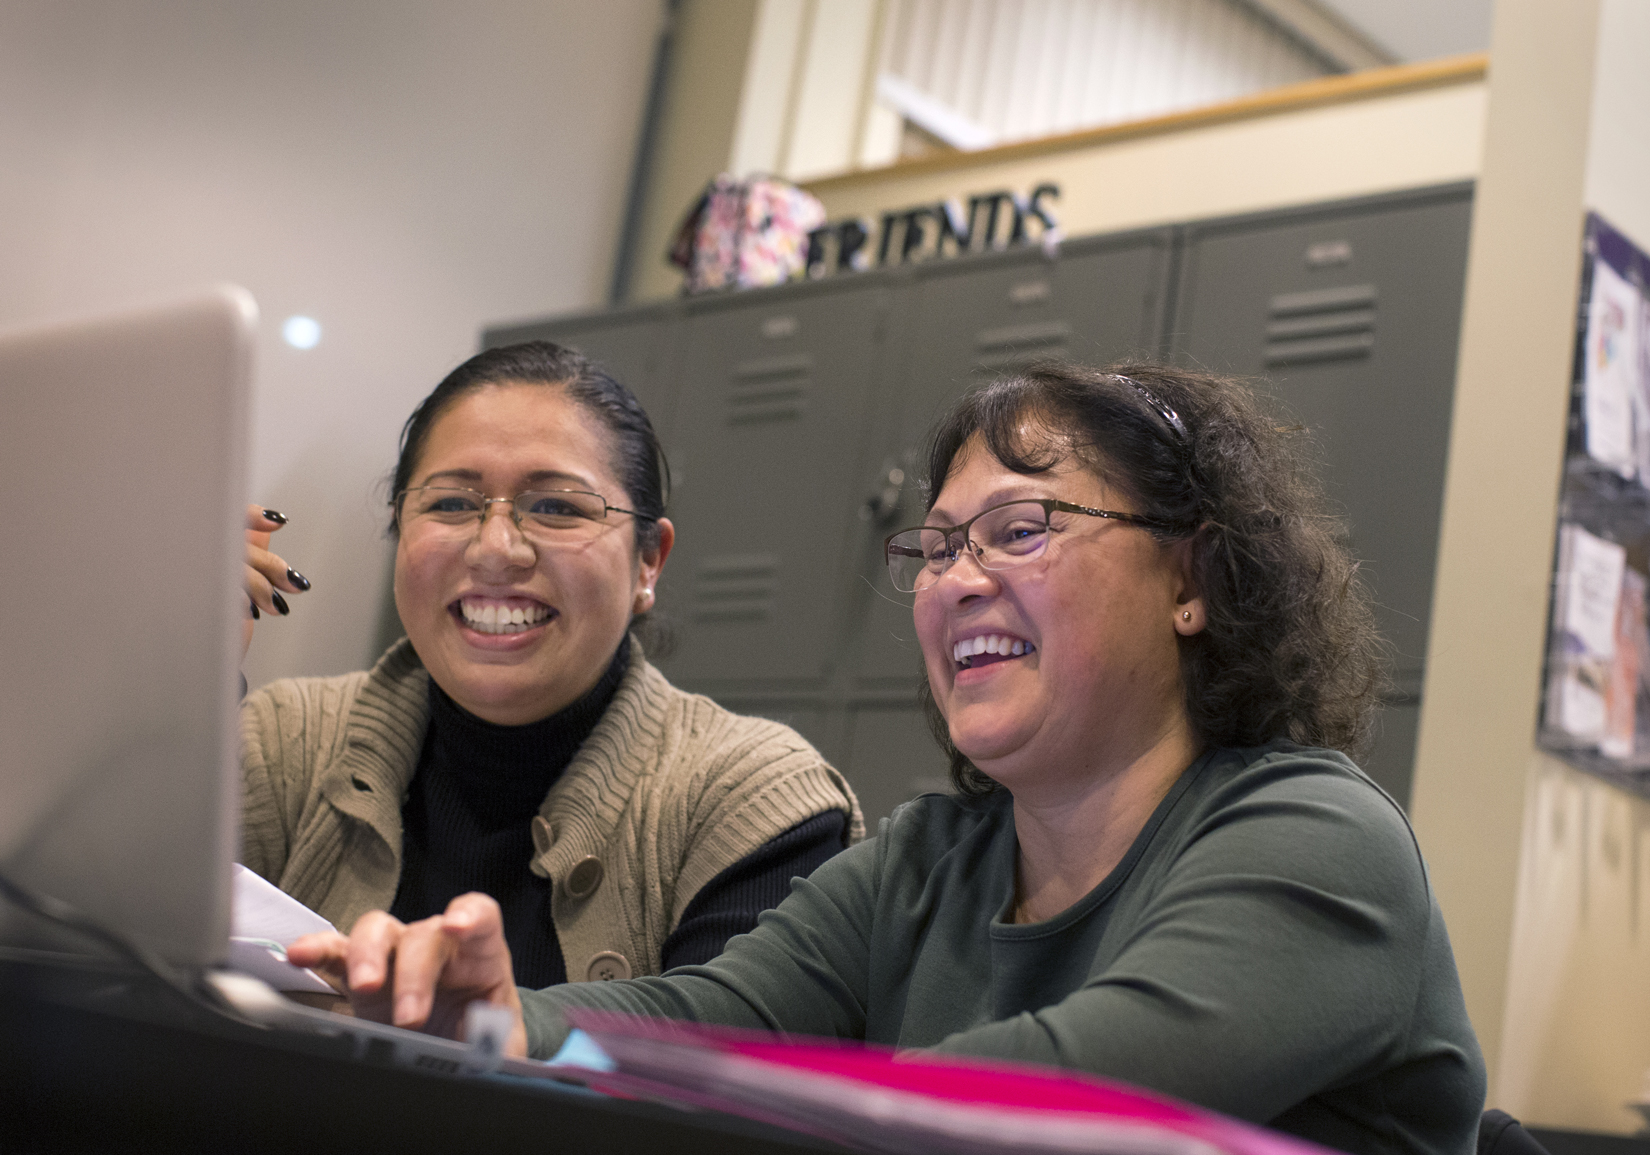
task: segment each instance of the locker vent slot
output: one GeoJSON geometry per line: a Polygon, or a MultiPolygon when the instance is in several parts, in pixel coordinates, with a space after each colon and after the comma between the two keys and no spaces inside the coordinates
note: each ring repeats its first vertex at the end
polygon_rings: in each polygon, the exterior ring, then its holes
{"type": "Polygon", "coordinates": [[[741,424],[800,419],[806,412],[814,360],[809,354],[798,354],[743,362],[735,366],[733,378],[726,395],[728,424],[741,424]]]}
{"type": "Polygon", "coordinates": [[[765,621],[771,616],[777,591],[778,556],[774,554],[725,555],[700,563],[695,574],[691,617],[696,622],[765,621]]]}
{"type": "Polygon", "coordinates": [[[1048,300],[1052,294],[1051,284],[1046,280],[1033,280],[1012,285],[1008,291],[1008,299],[1012,305],[1023,306],[1048,300]]]}
{"type": "Polygon", "coordinates": [[[1064,355],[1072,329],[1066,321],[1056,320],[990,328],[979,332],[976,337],[977,368],[990,371],[1000,370],[1020,365],[1040,357],[1064,355]]]}
{"type": "Polygon", "coordinates": [[[1377,288],[1364,284],[1276,295],[1270,299],[1268,321],[1265,333],[1265,365],[1278,366],[1364,358],[1371,354],[1375,340],[1377,288]]]}

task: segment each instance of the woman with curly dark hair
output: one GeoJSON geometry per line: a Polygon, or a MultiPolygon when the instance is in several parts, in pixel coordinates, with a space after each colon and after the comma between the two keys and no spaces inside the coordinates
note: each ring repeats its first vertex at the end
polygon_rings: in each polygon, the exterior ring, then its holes
{"type": "MultiPolygon", "coordinates": [[[[1073,457],[1129,494],[1151,517],[1136,522],[1165,547],[1187,540],[1205,617],[1203,628],[1181,634],[1178,644],[1188,717],[1204,746],[1256,746],[1280,737],[1357,756],[1367,752],[1374,713],[1386,682],[1382,643],[1352,560],[1338,541],[1336,520],[1325,513],[1318,485],[1294,444],[1301,428],[1272,420],[1240,383],[1205,374],[1144,364],[1124,364],[1108,372],[1049,362],[970,394],[955,406],[931,438],[927,476],[943,480],[973,438],[1011,471],[1031,477],[1073,457]],[[1026,436],[1026,417],[1051,436],[1026,436]],[[1176,415],[1172,426],[1154,407],[1176,415]]],[[[951,758],[954,785],[963,794],[986,794],[998,786],[959,754],[925,677],[920,692],[937,740],[951,758]]]]}
{"type": "Polygon", "coordinates": [[[1108,372],[1046,364],[965,397],[940,424],[929,459],[931,495],[926,523],[887,538],[891,582],[910,594],[925,665],[925,691],[956,770],[957,794],[924,796],[896,810],[873,839],[830,860],[712,963],[630,982],[518,992],[489,899],[463,895],[443,915],[409,927],[367,917],[350,939],[314,937],[289,953],[353,983],[364,1013],[384,1005],[391,968],[397,1024],[451,1023],[465,1001],[483,997],[518,1010],[517,1048],[547,1057],[565,1038],[564,1007],[593,1007],[1044,1063],[1133,1081],[1348,1152],[1467,1155],[1473,1148],[1486,1080],[1441,917],[1405,815],[1346,755],[1364,744],[1384,676],[1367,597],[1287,433],[1236,382],[1159,366],[1126,364],[1108,372]]]}

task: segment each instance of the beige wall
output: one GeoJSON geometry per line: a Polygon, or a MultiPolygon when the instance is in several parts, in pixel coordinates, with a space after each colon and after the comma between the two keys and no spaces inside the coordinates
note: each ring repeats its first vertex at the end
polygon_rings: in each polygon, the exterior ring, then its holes
{"type": "MultiPolygon", "coordinates": [[[[777,139],[783,126],[782,118],[747,111],[741,138],[741,105],[748,82],[767,93],[763,101],[785,104],[788,93],[769,88],[782,68],[763,69],[772,57],[760,54],[753,63],[751,54],[760,0],[684,0],[678,13],[668,81],[630,277],[631,300],[666,299],[680,291],[681,274],[665,260],[681,221],[707,182],[729,167],[739,140],[777,139]]],[[[769,28],[769,43],[777,32],[769,28]]]]}
{"type": "Polygon", "coordinates": [[[850,168],[861,153],[881,24],[882,0],[686,0],[679,13],[664,115],[637,248],[631,265],[630,300],[668,299],[679,291],[682,275],[664,259],[677,228],[705,184],[725,171],[742,177],[763,172],[799,179],[850,168]]]}
{"type": "Polygon", "coordinates": [[[1624,1104],[1642,1093],[1650,1047],[1650,804],[1538,752],[1532,741],[1537,716],[1552,545],[1568,400],[1582,213],[1594,208],[1650,246],[1650,76],[1641,63],[1650,45],[1650,6],[1636,0],[1502,0],[1497,9],[1488,137],[1474,238],[1414,810],[1450,924],[1473,1015],[1493,1067],[1491,1101],[1532,1123],[1623,1132],[1643,1124],[1624,1104]]]}
{"type": "Polygon", "coordinates": [[[1580,207],[1590,105],[1595,3],[1560,0],[1503,0],[1496,21],[1484,163],[1476,200],[1423,706],[1411,810],[1447,918],[1471,1014],[1491,1070],[1491,1103],[1505,1103],[1498,1078],[1516,883],[1519,874],[1527,778],[1542,760],[1534,748],[1556,502],[1563,448],[1579,252],[1580,207]]]}
{"type": "Polygon", "coordinates": [[[1534,758],[1528,781],[1497,1078],[1491,1101],[1526,1120],[1549,1125],[1620,1132],[1642,1127],[1644,1121],[1624,1104],[1641,1096],[1650,1059],[1650,903],[1650,804],[1549,757],[1534,758]]]}

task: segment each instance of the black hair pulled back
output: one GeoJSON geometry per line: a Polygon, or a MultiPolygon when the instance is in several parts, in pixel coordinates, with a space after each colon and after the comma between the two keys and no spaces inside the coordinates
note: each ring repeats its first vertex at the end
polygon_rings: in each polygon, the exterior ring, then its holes
{"type": "MultiPolygon", "coordinates": [[[[486,386],[523,384],[559,388],[612,435],[609,466],[625,490],[622,495],[608,495],[610,504],[626,507],[644,516],[633,518],[636,548],[643,553],[657,548],[661,537],[657,520],[665,515],[670,483],[669,467],[661,443],[646,413],[634,394],[601,366],[575,350],[542,339],[485,350],[455,367],[415,409],[402,428],[390,496],[392,510],[398,494],[409,487],[435,422],[459,399],[486,386]]],[[[650,652],[658,653],[669,645],[663,630],[656,626],[644,635],[650,652]]],[[[632,628],[641,626],[648,615],[637,615],[632,628]]],[[[398,533],[392,516],[390,534],[398,533]]]]}

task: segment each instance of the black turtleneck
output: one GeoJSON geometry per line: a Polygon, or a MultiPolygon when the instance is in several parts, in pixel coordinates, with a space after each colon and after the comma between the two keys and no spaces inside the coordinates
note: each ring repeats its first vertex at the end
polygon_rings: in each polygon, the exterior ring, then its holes
{"type": "MultiPolygon", "coordinates": [[[[553,716],[522,726],[497,725],[470,714],[430,681],[430,725],[403,809],[403,862],[398,889],[389,913],[406,922],[439,914],[454,897],[472,890],[487,893],[499,901],[518,985],[537,988],[567,981],[566,967],[551,917],[552,884],[526,868],[535,853],[530,825],[548,793],[608,707],[630,662],[628,636],[591,692],[553,716]]],[[[847,820],[838,810],[808,818],[723,871],[696,895],[663,948],[663,968],[706,961],[720,953],[728,937],[754,928],[758,915],[785,898],[791,877],[807,874],[843,847],[847,820]]]]}
{"type": "Polygon", "coordinates": [[[474,890],[489,894],[500,903],[518,985],[538,987],[566,981],[565,965],[551,918],[551,882],[526,869],[535,852],[530,825],[549,791],[607,708],[628,665],[631,644],[626,636],[605,673],[587,694],[552,716],[527,725],[507,726],[484,721],[459,706],[431,679],[430,684],[431,721],[403,811],[403,866],[391,914],[406,922],[440,913],[455,896],[474,890]]]}

